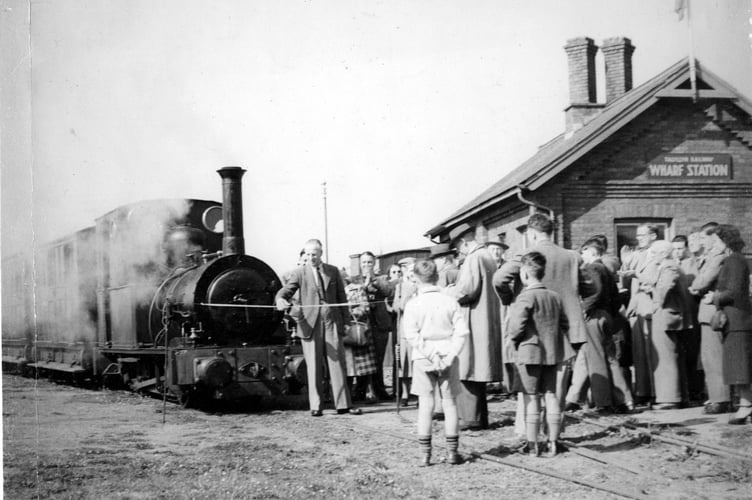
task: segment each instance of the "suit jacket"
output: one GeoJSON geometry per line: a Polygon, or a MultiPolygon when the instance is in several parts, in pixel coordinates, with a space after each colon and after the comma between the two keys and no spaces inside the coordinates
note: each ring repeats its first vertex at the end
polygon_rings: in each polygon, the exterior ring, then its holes
{"type": "Polygon", "coordinates": [[[658,265],[656,281],[652,291],[653,310],[653,325],[654,331],[664,330],[673,331],[686,330],[693,327],[693,299],[689,291],[686,278],[682,270],[671,261],[665,260],[658,265]]]}
{"type": "MultiPolygon", "coordinates": [[[[312,266],[308,264],[294,269],[290,274],[288,282],[277,293],[276,297],[290,301],[294,294],[299,290],[300,302],[301,306],[316,305],[321,304],[312,266]]],[[[347,297],[344,290],[344,285],[338,269],[334,266],[322,263],[320,268],[325,296],[325,302],[333,304],[338,303],[347,304],[347,297]]],[[[298,325],[298,335],[302,338],[306,339],[311,337],[320,313],[320,307],[302,307],[293,317],[298,325]]],[[[330,314],[339,335],[344,335],[344,322],[348,309],[347,305],[330,307],[330,314]]]]}
{"type": "Polygon", "coordinates": [[[510,308],[509,319],[509,335],[517,347],[516,364],[554,365],[567,360],[574,354],[567,346],[568,319],[563,310],[563,303],[559,295],[540,284],[524,288],[510,308]]]}

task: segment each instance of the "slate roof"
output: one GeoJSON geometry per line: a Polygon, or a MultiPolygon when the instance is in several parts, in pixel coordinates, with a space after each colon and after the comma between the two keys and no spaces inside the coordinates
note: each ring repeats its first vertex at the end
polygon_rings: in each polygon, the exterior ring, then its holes
{"type": "MultiPolygon", "coordinates": [[[[648,81],[613,100],[604,107],[602,111],[583,126],[569,135],[561,134],[539,148],[535,154],[508,174],[426,233],[431,238],[444,233],[481,211],[504,200],[517,195],[518,191],[529,192],[539,188],[654,104],[663,97],[681,97],[680,93],[668,94],[664,92],[676,89],[686,82],[690,75],[689,58],[684,58],[648,81]]],[[[752,116],[752,103],[731,86],[708,70],[701,67],[696,60],[696,71],[700,98],[704,97],[704,92],[708,97],[733,99],[740,108],[752,116]]]]}

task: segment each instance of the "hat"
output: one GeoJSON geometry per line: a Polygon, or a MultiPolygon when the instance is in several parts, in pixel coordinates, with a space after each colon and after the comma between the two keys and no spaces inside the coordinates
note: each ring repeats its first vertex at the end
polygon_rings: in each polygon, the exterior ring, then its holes
{"type": "Polygon", "coordinates": [[[496,245],[494,246],[499,246],[504,250],[510,249],[509,245],[497,240],[491,240],[486,243],[487,246],[496,245]]]}
{"type": "Polygon", "coordinates": [[[405,257],[398,261],[399,266],[407,266],[415,263],[417,259],[414,257],[405,257]]]}
{"type": "Polygon", "coordinates": [[[453,249],[449,243],[442,243],[434,245],[430,249],[430,257],[433,258],[442,256],[455,253],[453,249]]]}
{"type": "Polygon", "coordinates": [[[473,230],[473,226],[472,226],[467,223],[463,223],[458,226],[452,229],[449,234],[451,243],[460,237],[473,230]]]}

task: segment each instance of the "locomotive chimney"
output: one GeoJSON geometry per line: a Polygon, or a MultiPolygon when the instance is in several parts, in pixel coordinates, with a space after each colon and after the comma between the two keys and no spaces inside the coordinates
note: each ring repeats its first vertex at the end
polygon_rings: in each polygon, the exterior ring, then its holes
{"type": "Polygon", "coordinates": [[[223,188],[223,214],[224,232],[222,246],[223,255],[245,254],[243,231],[242,202],[242,184],[241,179],[246,171],[240,167],[234,166],[228,166],[217,171],[222,178],[223,188]]]}

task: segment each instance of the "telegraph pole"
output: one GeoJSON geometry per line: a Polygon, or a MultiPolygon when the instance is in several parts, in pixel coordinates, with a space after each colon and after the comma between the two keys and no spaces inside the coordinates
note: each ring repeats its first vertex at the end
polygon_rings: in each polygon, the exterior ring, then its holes
{"type": "Polygon", "coordinates": [[[324,234],[325,252],[325,262],[329,263],[329,255],[328,248],[329,250],[328,229],[328,222],[327,203],[327,199],[326,180],[322,184],[323,201],[324,217],[324,228],[325,236],[324,234]]]}

